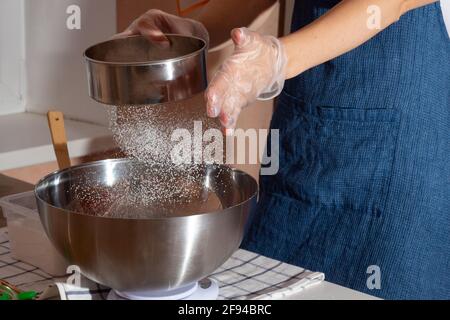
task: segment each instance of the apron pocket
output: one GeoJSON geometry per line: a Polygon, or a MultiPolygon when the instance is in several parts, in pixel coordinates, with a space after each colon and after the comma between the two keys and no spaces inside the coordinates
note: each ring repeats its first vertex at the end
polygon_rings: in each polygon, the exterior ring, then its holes
{"type": "Polygon", "coordinates": [[[393,167],[399,123],[399,115],[397,110],[393,109],[344,108],[311,106],[285,94],[280,100],[278,119],[283,119],[285,126],[287,118],[296,120],[288,129],[280,130],[280,170],[274,181],[263,177],[262,182],[265,190],[286,195],[314,206],[337,208],[374,213],[379,216],[383,211],[388,193],[393,167]],[[283,112],[293,113],[286,117],[283,112]]]}

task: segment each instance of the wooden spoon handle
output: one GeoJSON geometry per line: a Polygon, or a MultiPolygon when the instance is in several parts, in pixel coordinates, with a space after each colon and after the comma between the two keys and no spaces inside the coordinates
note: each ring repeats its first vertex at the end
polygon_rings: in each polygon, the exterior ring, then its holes
{"type": "Polygon", "coordinates": [[[59,169],[63,169],[67,168],[71,166],[69,154],[68,150],[67,141],[65,130],[64,123],[63,113],[58,111],[49,111],[47,114],[48,122],[51,134],[52,141],[53,145],[59,168],[59,169]]]}

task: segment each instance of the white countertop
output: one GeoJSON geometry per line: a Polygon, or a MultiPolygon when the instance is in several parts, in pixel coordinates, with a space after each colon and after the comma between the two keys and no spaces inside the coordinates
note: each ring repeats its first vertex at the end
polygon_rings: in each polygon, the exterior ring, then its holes
{"type": "MultiPolygon", "coordinates": [[[[55,160],[54,152],[46,115],[23,112],[25,113],[20,113],[0,116],[0,170],[5,170],[38,164],[55,160]]],[[[68,143],[69,153],[71,157],[79,157],[98,152],[106,151],[114,147],[114,143],[108,128],[103,126],[74,120],[64,119],[68,143]]]]}
{"type": "Polygon", "coordinates": [[[289,297],[288,300],[379,300],[379,298],[359,292],[354,290],[331,283],[326,281],[317,284],[289,297]]]}

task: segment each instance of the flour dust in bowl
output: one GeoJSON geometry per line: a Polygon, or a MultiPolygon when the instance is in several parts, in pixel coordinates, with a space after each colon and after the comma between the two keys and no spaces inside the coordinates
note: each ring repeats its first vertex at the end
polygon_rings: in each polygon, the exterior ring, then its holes
{"type": "Polygon", "coordinates": [[[248,213],[256,202],[257,184],[252,177],[243,172],[220,165],[200,165],[190,170],[197,170],[196,180],[184,181],[182,173],[169,177],[160,177],[158,168],[149,164],[126,159],[100,161],[77,166],[50,174],[38,183],[35,190],[41,220],[50,239],[61,254],[65,256],[71,264],[78,265],[85,276],[96,282],[114,289],[110,296],[138,299],[181,298],[191,295],[198,297],[202,290],[213,292],[209,295],[217,295],[217,287],[203,279],[213,272],[231,256],[241,243],[248,213]],[[150,192],[158,189],[158,184],[169,179],[182,188],[183,184],[192,190],[190,197],[159,198],[150,192]]]}

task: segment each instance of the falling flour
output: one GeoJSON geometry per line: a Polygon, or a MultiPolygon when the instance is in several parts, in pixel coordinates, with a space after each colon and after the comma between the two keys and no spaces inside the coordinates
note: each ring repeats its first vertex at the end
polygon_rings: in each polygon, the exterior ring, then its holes
{"type": "MultiPolygon", "coordinates": [[[[109,110],[110,124],[110,129],[117,145],[126,156],[140,163],[136,168],[132,167],[120,177],[116,177],[114,183],[110,186],[95,182],[98,175],[94,171],[85,175],[72,185],[71,190],[75,196],[70,209],[92,215],[119,218],[143,218],[197,213],[214,211],[222,208],[221,202],[215,193],[204,186],[205,173],[201,166],[190,164],[174,164],[171,158],[171,150],[176,142],[172,141],[172,133],[177,129],[186,129],[194,135],[193,128],[194,121],[202,121],[204,131],[210,128],[220,129],[218,122],[206,116],[202,96],[197,96],[190,100],[179,103],[169,103],[157,105],[141,106],[123,106],[113,107],[109,110]]],[[[196,151],[192,149],[194,157],[196,151]]]]}

